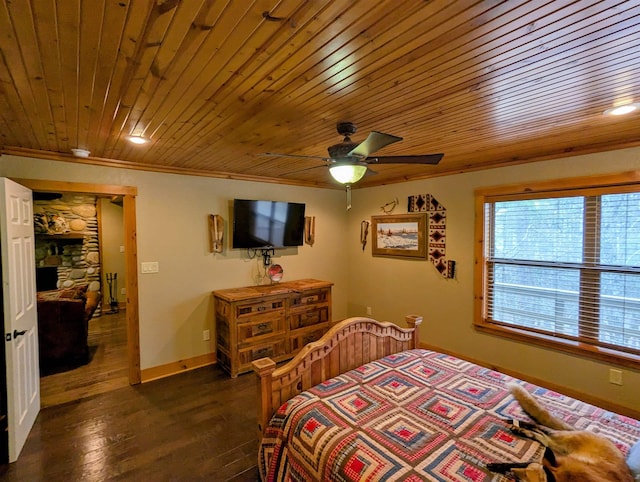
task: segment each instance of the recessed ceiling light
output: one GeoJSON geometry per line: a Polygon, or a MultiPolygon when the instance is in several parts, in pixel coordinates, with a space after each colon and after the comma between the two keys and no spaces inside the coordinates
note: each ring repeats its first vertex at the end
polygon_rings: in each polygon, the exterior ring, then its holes
{"type": "Polygon", "coordinates": [[[140,145],[145,144],[149,142],[149,139],[146,138],[142,136],[136,135],[128,135],[126,139],[132,143],[140,145]]]}
{"type": "Polygon", "coordinates": [[[85,158],[89,157],[90,153],[88,150],[79,148],[72,148],[71,150],[74,155],[74,156],[78,157],[85,158]]]}
{"type": "Polygon", "coordinates": [[[640,103],[629,103],[612,108],[605,111],[604,112],[605,115],[623,115],[631,113],[636,111],[640,109],[640,103]]]}

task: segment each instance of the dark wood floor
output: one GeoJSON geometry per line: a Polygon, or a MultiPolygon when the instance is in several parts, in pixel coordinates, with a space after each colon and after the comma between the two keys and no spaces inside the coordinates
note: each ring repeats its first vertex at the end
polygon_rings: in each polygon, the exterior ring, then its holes
{"type": "Polygon", "coordinates": [[[88,364],[70,370],[41,377],[41,407],[47,407],[110,391],[114,389],[129,386],[128,380],[126,326],[126,313],[123,309],[115,314],[107,314],[103,312],[101,316],[92,318],[89,323],[88,343],[91,357],[88,364]]]}
{"type": "Polygon", "coordinates": [[[27,481],[140,480],[159,481],[172,480],[259,481],[257,469],[256,410],[256,391],[255,378],[251,373],[232,380],[215,365],[133,387],[129,386],[127,375],[125,310],[117,314],[105,314],[90,321],[88,342],[92,356],[89,364],[64,372],[41,377],[41,411],[18,461],[6,466],[0,466],[0,480],[5,481],[27,481]]]}
{"type": "Polygon", "coordinates": [[[7,466],[0,466],[0,478],[4,481],[62,481],[99,480],[189,481],[196,480],[223,481],[255,481],[259,479],[257,469],[256,408],[256,383],[254,374],[246,374],[232,380],[219,367],[211,366],[140,385],[127,387],[42,409],[18,461],[7,466]]]}

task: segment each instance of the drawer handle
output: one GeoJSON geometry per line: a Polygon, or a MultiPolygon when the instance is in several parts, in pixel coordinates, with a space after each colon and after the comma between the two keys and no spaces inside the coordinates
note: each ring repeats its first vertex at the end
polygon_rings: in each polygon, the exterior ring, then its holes
{"type": "Polygon", "coordinates": [[[257,311],[265,311],[267,308],[264,306],[259,306],[257,309],[257,311]]]}
{"type": "Polygon", "coordinates": [[[258,331],[263,331],[269,327],[269,324],[267,323],[262,323],[258,325],[257,326],[258,331]]]}

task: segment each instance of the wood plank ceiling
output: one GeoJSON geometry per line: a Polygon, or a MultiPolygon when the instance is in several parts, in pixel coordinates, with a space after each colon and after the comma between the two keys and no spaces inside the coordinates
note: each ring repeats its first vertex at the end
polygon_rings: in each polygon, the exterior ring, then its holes
{"type": "Polygon", "coordinates": [[[338,187],[322,160],[263,156],[266,151],[327,157],[327,147],[343,140],[336,132],[337,121],[352,121],[359,127],[353,141],[363,140],[371,129],[402,136],[404,140],[381,149],[379,155],[445,153],[438,166],[380,165],[354,187],[363,187],[591,152],[640,145],[640,114],[604,117],[603,110],[624,102],[640,102],[640,1],[459,0],[153,0],[0,0],[0,141],[2,152],[129,167],[324,187],[338,187]],[[136,147],[124,139],[130,134],[141,134],[152,142],[136,147]],[[90,159],[71,157],[72,147],[90,150],[90,159]]]}

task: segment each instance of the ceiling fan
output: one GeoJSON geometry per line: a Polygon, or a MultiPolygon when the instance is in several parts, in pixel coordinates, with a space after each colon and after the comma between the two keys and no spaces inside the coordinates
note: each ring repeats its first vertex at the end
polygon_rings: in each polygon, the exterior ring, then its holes
{"type": "MultiPolygon", "coordinates": [[[[333,178],[348,187],[361,179],[367,172],[374,173],[368,166],[372,164],[416,164],[437,165],[445,154],[385,156],[368,157],[373,153],[388,145],[402,140],[401,137],[376,131],[372,131],[364,141],[360,143],[353,142],[350,136],[356,133],[357,127],[353,122],[339,122],[337,126],[337,132],[344,137],[343,141],[328,147],[329,157],[299,155],[275,153],[264,153],[268,156],[303,158],[319,159],[325,161],[333,178]]],[[[304,170],[323,166],[315,166],[304,170]]]]}

